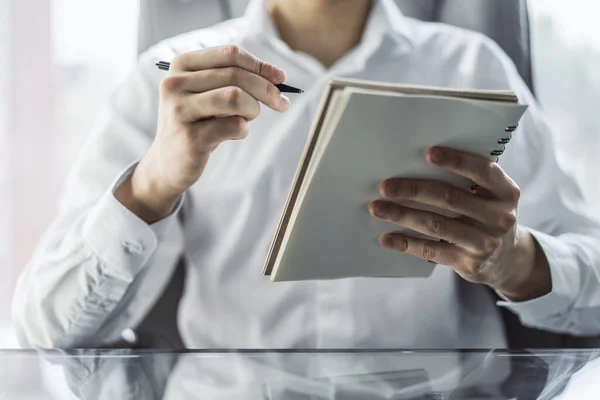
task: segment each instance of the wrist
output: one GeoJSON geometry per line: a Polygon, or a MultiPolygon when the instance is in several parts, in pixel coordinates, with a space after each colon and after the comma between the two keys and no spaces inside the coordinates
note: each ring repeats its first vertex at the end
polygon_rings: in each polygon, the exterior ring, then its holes
{"type": "Polygon", "coordinates": [[[159,177],[154,174],[149,167],[147,160],[143,159],[134,170],[130,176],[116,189],[115,196],[123,205],[147,223],[151,224],[161,220],[169,216],[173,211],[181,194],[174,191],[166,190],[159,177]]]}
{"type": "Polygon", "coordinates": [[[539,298],[544,296],[551,292],[552,286],[550,267],[543,250],[532,235],[525,229],[518,227],[515,243],[512,256],[507,259],[508,264],[505,268],[510,271],[515,271],[515,274],[503,284],[495,289],[511,301],[516,302],[523,302],[539,298]]]}

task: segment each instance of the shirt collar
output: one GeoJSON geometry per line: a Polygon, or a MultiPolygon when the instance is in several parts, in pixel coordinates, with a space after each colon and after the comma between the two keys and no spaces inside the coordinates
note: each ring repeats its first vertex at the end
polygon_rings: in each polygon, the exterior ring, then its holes
{"type": "MultiPolygon", "coordinates": [[[[385,37],[389,37],[396,41],[398,45],[404,46],[413,47],[413,39],[409,20],[404,16],[394,1],[395,0],[373,0],[373,7],[366,25],[361,44],[368,43],[381,43],[385,37]]],[[[271,39],[280,38],[277,29],[268,12],[265,0],[251,0],[244,15],[245,27],[245,34],[249,36],[260,37],[271,39]]]]}
{"type": "Polygon", "coordinates": [[[244,34],[250,37],[255,37],[278,38],[279,34],[275,25],[268,12],[265,0],[251,0],[247,7],[243,17],[244,23],[244,34]]]}

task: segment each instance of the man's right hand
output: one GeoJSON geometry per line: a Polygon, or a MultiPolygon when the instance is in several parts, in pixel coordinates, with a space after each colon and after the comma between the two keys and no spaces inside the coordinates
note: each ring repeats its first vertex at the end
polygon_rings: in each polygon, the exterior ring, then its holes
{"type": "Polygon", "coordinates": [[[248,133],[248,123],[260,114],[260,102],[278,112],[286,112],[290,105],[289,99],[283,96],[275,85],[283,82],[286,77],[284,71],[257,58],[237,46],[228,46],[207,49],[180,55],[172,61],[168,76],[162,81],[157,132],[154,142],[133,173],[115,192],[116,199],[149,224],[169,216],[181,195],[200,178],[212,151],[223,141],[244,139],[248,133]]]}

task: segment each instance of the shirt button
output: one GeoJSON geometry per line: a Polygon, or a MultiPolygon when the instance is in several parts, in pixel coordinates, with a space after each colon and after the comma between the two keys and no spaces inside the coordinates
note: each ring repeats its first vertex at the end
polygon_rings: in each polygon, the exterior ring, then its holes
{"type": "Polygon", "coordinates": [[[135,254],[139,255],[143,253],[144,249],[143,243],[136,241],[124,241],[123,243],[123,247],[124,247],[126,252],[130,254],[135,254]]]}

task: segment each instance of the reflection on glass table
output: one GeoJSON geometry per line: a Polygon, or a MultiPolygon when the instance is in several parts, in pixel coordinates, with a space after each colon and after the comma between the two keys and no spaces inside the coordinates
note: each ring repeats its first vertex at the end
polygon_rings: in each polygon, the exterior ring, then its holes
{"type": "Polygon", "coordinates": [[[0,400],[24,399],[23,393],[10,387],[6,377],[13,363],[47,363],[61,368],[74,399],[178,399],[274,399],[298,400],[345,399],[437,399],[540,399],[575,400],[600,398],[600,351],[507,352],[503,351],[403,351],[399,350],[273,351],[248,350],[208,351],[135,351],[121,350],[99,351],[86,350],[78,351],[42,350],[0,352],[0,400]]]}

